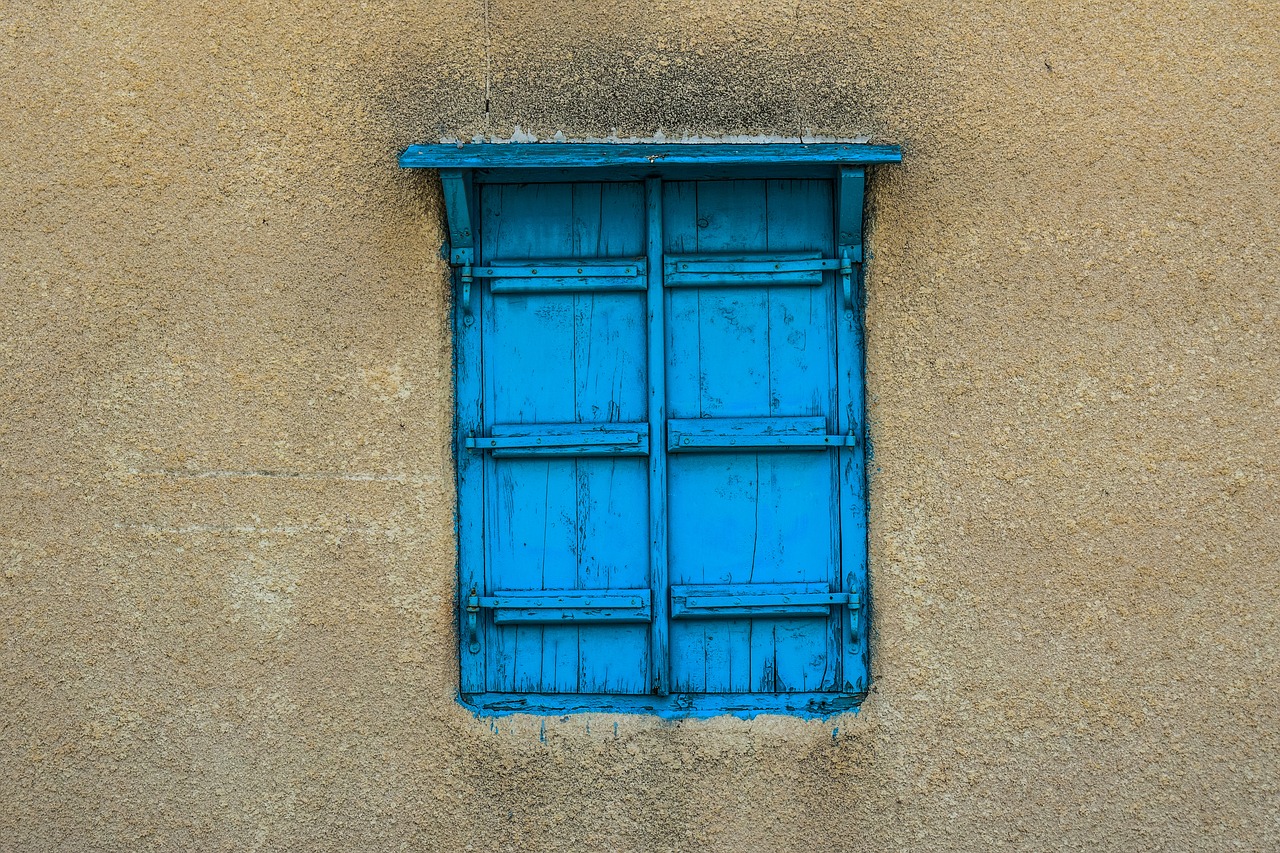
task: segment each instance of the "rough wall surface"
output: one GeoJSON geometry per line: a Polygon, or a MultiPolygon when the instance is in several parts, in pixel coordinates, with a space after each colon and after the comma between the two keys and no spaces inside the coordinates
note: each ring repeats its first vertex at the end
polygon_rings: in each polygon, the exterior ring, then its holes
{"type": "Polygon", "coordinates": [[[1280,848],[1280,389],[1280,7],[1270,2],[729,2],[182,2],[100,1],[0,5],[0,168],[0,850],[993,850],[1272,850],[1280,848]],[[444,136],[511,135],[517,125],[536,135],[829,134],[905,144],[907,163],[875,172],[867,343],[875,457],[871,532],[876,691],[860,713],[823,722],[771,717],[668,723],[630,716],[475,719],[456,704],[448,302],[438,183],[394,167],[400,148],[444,136]]]}

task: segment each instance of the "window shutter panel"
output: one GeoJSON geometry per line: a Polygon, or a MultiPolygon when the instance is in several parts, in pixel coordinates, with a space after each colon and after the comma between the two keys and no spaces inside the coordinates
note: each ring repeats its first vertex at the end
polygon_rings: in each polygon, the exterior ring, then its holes
{"type": "Polygon", "coordinates": [[[475,269],[480,295],[483,386],[482,421],[466,451],[483,459],[485,550],[484,575],[477,587],[477,631],[484,672],[472,690],[544,693],[644,693],[649,683],[649,623],[652,617],[648,546],[648,443],[644,271],[643,187],[634,183],[487,185],[481,188],[481,246],[475,269]]]}
{"type": "Polygon", "coordinates": [[[667,254],[670,574],[672,587],[671,674],[673,690],[697,693],[780,693],[840,690],[841,643],[851,603],[840,577],[840,457],[848,440],[838,433],[836,366],[836,294],[834,260],[833,196],[830,182],[805,180],[676,182],[666,185],[664,237],[667,254]]]}

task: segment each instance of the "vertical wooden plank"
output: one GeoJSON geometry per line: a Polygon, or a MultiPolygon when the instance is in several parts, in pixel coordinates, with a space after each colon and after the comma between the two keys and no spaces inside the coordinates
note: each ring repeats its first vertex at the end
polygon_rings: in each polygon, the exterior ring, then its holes
{"type": "MultiPolygon", "coordinates": [[[[582,534],[577,546],[579,581],[582,588],[642,588],[650,584],[650,533],[648,485],[649,463],[644,457],[621,458],[584,458],[578,460],[579,484],[578,523],[582,534]]],[[[583,625],[580,630],[580,690],[589,693],[648,693],[652,689],[650,627],[642,624],[583,625]]]]}
{"type": "MultiPolygon", "coordinates": [[[[829,431],[837,431],[835,359],[835,317],[829,293],[834,289],[834,274],[826,273],[822,288],[772,288],[769,345],[771,415],[825,415],[829,431]]],[[[840,589],[837,454],[774,456],[775,471],[802,479],[808,485],[794,484],[798,492],[773,494],[770,506],[777,506],[781,524],[799,491],[830,496],[824,504],[815,500],[808,504],[809,524],[795,529],[791,554],[807,553],[804,577],[790,577],[791,566],[782,570],[776,580],[820,581],[840,589]]],[[[778,620],[772,633],[772,655],[759,665],[753,652],[753,672],[763,675],[765,665],[772,665],[778,692],[836,689],[842,614],[837,612],[825,620],[778,620]]],[[[832,257],[834,204],[832,183],[824,180],[784,180],[767,182],[769,252],[814,251],[832,257]]]]}
{"type": "MultiPolygon", "coordinates": [[[[700,332],[699,291],[695,289],[674,289],[667,292],[667,411],[669,417],[696,418],[701,416],[699,346],[700,332]]],[[[706,568],[685,543],[687,539],[703,539],[706,532],[686,533],[686,506],[696,503],[689,484],[683,483],[682,472],[689,458],[670,457],[668,490],[669,578],[671,584],[706,582],[706,568]]],[[[671,689],[678,692],[705,692],[707,687],[707,636],[702,622],[684,620],[670,623],[669,635],[671,689]]],[[[697,254],[699,226],[697,209],[698,183],[693,181],[664,183],[662,228],[665,251],[670,254],[697,254]]]]}
{"type": "MultiPolygon", "coordinates": [[[[605,293],[586,293],[575,295],[573,370],[576,383],[574,421],[581,423],[593,423],[643,420],[648,409],[646,295],[637,292],[605,293]]],[[[575,188],[573,208],[574,257],[634,257],[644,250],[644,198],[639,184],[590,184],[575,188]]]]}
{"type": "MultiPolygon", "coordinates": [[[[575,412],[573,368],[574,319],[571,300],[561,295],[494,295],[485,286],[483,299],[488,311],[483,330],[485,345],[484,376],[489,428],[494,424],[572,421],[575,412]]],[[[490,589],[574,588],[576,577],[572,545],[575,498],[574,460],[488,460],[487,465],[498,492],[489,502],[488,553],[490,589]]],[[[568,253],[573,240],[567,224],[573,203],[571,185],[550,184],[534,186],[499,185],[488,188],[493,198],[482,210],[482,241],[489,257],[506,259],[537,258],[568,253]]],[[[523,692],[553,692],[577,688],[577,628],[508,625],[494,628],[496,690],[523,692]]]]}
{"type": "MultiPolygon", "coordinates": [[[[613,405],[613,396],[598,386],[599,370],[592,371],[592,356],[595,343],[594,324],[597,313],[607,317],[610,313],[606,304],[598,313],[595,294],[584,293],[570,296],[573,313],[573,349],[569,356],[572,366],[574,423],[605,420],[613,405]],[[606,409],[605,417],[600,414],[601,404],[606,409]]],[[[564,252],[554,254],[578,258],[596,256],[603,218],[600,184],[583,183],[571,186],[567,226],[565,230],[569,244],[564,252]]],[[[589,650],[599,638],[600,630],[578,626],[547,626],[543,632],[548,647],[543,651],[558,673],[562,665],[574,669],[573,687],[569,689],[567,677],[557,681],[554,690],[559,691],[583,689],[584,643],[589,650]],[[570,634],[574,643],[571,654],[569,648],[570,634]]],[[[591,528],[592,481],[589,467],[574,461],[573,574],[570,586],[581,589],[590,587],[592,579],[585,576],[589,569],[583,566],[584,552],[596,532],[591,528]]],[[[586,689],[592,692],[600,689],[600,684],[589,681],[586,689]]],[[[608,360],[602,358],[594,361],[598,365],[608,360]]]]}
{"type": "MultiPolygon", "coordinates": [[[[674,289],[667,293],[667,330],[668,364],[667,410],[670,417],[702,417],[701,399],[700,336],[701,332],[700,291],[693,289],[674,289]]],[[[703,538],[701,532],[688,533],[687,507],[695,503],[694,483],[687,483],[681,473],[692,465],[689,458],[672,457],[669,464],[668,517],[669,524],[670,584],[707,582],[706,567],[699,558],[698,546],[703,538]]],[[[704,622],[684,620],[670,624],[670,667],[671,688],[678,692],[706,692],[708,687],[708,663],[709,645],[704,622]]],[[[663,211],[663,245],[669,254],[696,254],[699,250],[700,223],[698,213],[699,182],[683,181],[665,184],[663,211]]]]}
{"type": "Polygon", "coordinates": [[[482,359],[481,324],[484,314],[483,304],[473,292],[474,313],[468,316],[457,302],[458,282],[456,273],[454,277],[455,298],[453,314],[456,411],[454,426],[454,453],[456,461],[458,492],[457,526],[459,570],[458,606],[459,629],[460,690],[465,693],[487,690],[485,658],[492,654],[492,643],[488,641],[488,622],[482,613],[477,615],[477,630],[481,648],[473,653],[468,633],[467,597],[473,588],[482,593],[485,587],[484,556],[485,479],[483,459],[465,448],[466,437],[480,434],[484,428],[481,371],[482,359]]]}
{"type": "MultiPolygon", "coordinates": [[[[769,412],[769,378],[767,336],[767,288],[754,286],[742,288],[718,287],[698,290],[699,314],[699,417],[767,416],[769,412]]],[[[766,233],[765,185],[763,181],[704,181],[697,184],[697,248],[700,253],[759,252],[765,251],[766,233]]]]}
{"type": "MultiPolygon", "coordinates": [[[[838,430],[858,436],[857,446],[838,450],[840,489],[840,560],[842,589],[860,593],[862,605],[851,625],[846,613],[841,615],[840,626],[842,640],[841,689],[848,692],[863,692],[869,680],[867,556],[866,430],[864,388],[863,293],[857,292],[857,304],[853,310],[844,305],[839,286],[834,293],[836,324],[836,361],[838,430]]],[[[839,187],[837,216],[839,244],[857,242],[858,257],[861,261],[864,170],[841,167],[838,177],[839,187]]]]}
{"type": "MultiPolygon", "coordinates": [[[[589,483],[584,480],[586,472],[579,473],[578,460],[567,458],[546,461],[548,486],[544,498],[547,505],[543,518],[542,576],[540,582],[531,586],[542,589],[574,589],[578,587],[578,556],[581,550],[584,532],[580,517],[580,506],[589,490],[589,483]]],[[[576,692],[579,687],[580,627],[576,625],[544,625],[542,629],[542,663],[539,687],[542,691],[554,693],[576,692]]],[[[529,501],[524,501],[520,513],[529,512],[529,501]]]]}
{"type": "MultiPolygon", "coordinates": [[[[489,545],[493,588],[498,589],[574,589],[577,572],[574,550],[576,545],[574,459],[504,459],[497,461],[497,489],[491,515],[493,522],[489,545]]],[[[503,690],[562,692],[576,690],[578,677],[577,626],[508,625],[495,628],[495,645],[503,659],[510,661],[502,685],[503,690]]]]}
{"type": "MultiPolygon", "coordinates": [[[[754,453],[746,457],[751,463],[749,472],[743,474],[742,454],[681,454],[671,457],[669,501],[673,584],[700,583],[748,583],[755,561],[757,542],[757,484],[754,453]]],[[[747,692],[751,689],[749,619],[682,619],[672,624],[672,689],[681,692],[747,692]]]]}
{"type": "MultiPolygon", "coordinates": [[[[831,418],[828,425],[834,428],[834,318],[826,295],[832,286],[833,274],[825,273],[823,287],[769,287],[769,324],[768,328],[770,415],[825,415],[831,418]]],[[[830,182],[815,180],[767,181],[767,250],[772,253],[815,251],[832,258],[833,199],[830,182]]]]}
{"type": "MultiPolygon", "coordinates": [[[[485,384],[491,398],[488,423],[571,422],[575,417],[573,356],[575,327],[572,297],[563,294],[509,295],[494,296],[485,286],[486,303],[492,306],[485,330],[485,384]]],[[[569,253],[573,241],[568,225],[572,202],[570,185],[549,184],[524,186],[498,185],[487,188],[495,197],[483,210],[483,243],[491,255],[505,259],[539,258],[569,253]]]]}
{"type": "MultiPolygon", "coordinates": [[[[759,503],[755,549],[758,568],[754,582],[801,582],[830,584],[835,558],[831,542],[835,529],[835,502],[829,453],[790,453],[760,454],[759,503]]],[[[829,619],[801,618],[757,621],[753,633],[769,633],[770,641],[753,643],[752,681],[760,681],[770,669],[779,692],[835,689],[838,650],[829,633],[838,619],[838,613],[829,619]]]]}
{"type": "MultiPolygon", "coordinates": [[[[486,463],[492,471],[487,479],[493,493],[486,507],[486,556],[488,564],[487,590],[529,587],[522,574],[529,548],[528,538],[519,525],[540,524],[546,503],[540,501],[532,507],[538,514],[534,518],[520,506],[529,494],[545,490],[545,480],[541,485],[536,478],[540,474],[545,478],[546,466],[529,460],[495,460],[490,457],[486,463]]],[[[491,690],[514,691],[522,683],[528,684],[530,668],[541,677],[541,628],[518,625],[496,625],[492,625],[491,690]]],[[[492,616],[485,610],[485,619],[492,616]]]]}
{"type": "Polygon", "coordinates": [[[636,257],[647,253],[647,201],[645,185],[639,182],[603,183],[599,185],[600,209],[596,257],[636,257]]]}
{"type": "MultiPolygon", "coordinates": [[[[666,411],[669,418],[696,418],[701,416],[699,405],[699,372],[698,363],[699,337],[698,290],[690,288],[678,288],[666,291],[664,304],[666,308],[666,411]]],[[[663,189],[662,239],[666,254],[694,254],[697,250],[696,181],[664,182],[663,189]]]]}
{"type": "MultiPolygon", "coordinates": [[[[707,417],[730,414],[768,414],[767,370],[760,369],[763,351],[755,341],[765,322],[762,291],[717,290],[712,294],[697,288],[670,292],[670,368],[669,407],[673,417],[707,417]]],[[[717,496],[710,484],[724,478],[725,465],[741,465],[742,456],[687,454],[672,458],[670,466],[671,583],[717,583],[730,581],[745,557],[738,546],[719,548],[727,540],[741,544],[739,525],[753,523],[754,513],[718,513],[714,526],[702,526],[707,500],[723,502],[729,498],[717,496]]],[[[674,183],[666,196],[664,244],[670,253],[692,254],[761,248],[764,238],[763,185],[759,182],[703,182],[674,183]]],[[[750,631],[748,620],[683,620],[671,626],[671,661],[673,689],[683,692],[741,692],[749,689],[750,631]]],[[[729,492],[738,496],[742,483],[738,479],[729,492]]]]}
{"type": "Polygon", "coordinates": [[[652,594],[653,620],[651,624],[651,646],[652,690],[659,695],[666,695],[670,690],[668,593],[669,583],[667,527],[667,465],[665,431],[666,415],[666,338],[662,259],[663,255],[662,215],[663,189],[660,178],[650,178],[645,181],[646,251],[648,263],[647,315],[648,329],[648,415],[650,435],[649,472],[649,508],[650,578],[652,594]]]}
{"type": "MultiPolygon", "coordinates": [[[[584,293],[576,294],[573,363],[575,382],[575,422],[594,423],[644,419],[646,409],[645,302],[642,293],[584,293]]],[[[574,188],[572,220],[572,256],[580,258],[635,256],[643,250],[643,199],[639,184],[584,184],[574,188]]]]}
{"type": "MultiPolygon", "coordinates": [[[[649,484],[646,460],[633,458],[605,459],[587,458],[577,461],[577,585],[585,589],[645,587],[651,585],[649,484]]],[[[575,383],[575,422],[588,423],[644,420],[648,411],[646,295],[639,293],[584,293],[576,295],[573,364],[575,383]]],[[[646,211],[643,186],[637,183],[581,184],[574,188],[572,218],[572,257],[635,257],[645,250],[646,211]]],[[[583,625],[579,631],[579,690],[590,693],[644,693],[650,691],[650,632],[645,625],[583,625]]]]}
{"type": "MultiPolygon", "coordinates": [[[[498,506],[504,488],[510,489],[513,485],[509,478],[505,483],[500,481],[497,460],[489,454],[482,454],[480,464],[483,474],[485,495],[482,545],[484,565],[480,594],[485,594],[495,589],[493,541],[502,531],[498,506]]],[[[515,686],[518,647],[513,642],[517,637],[494,624],[490,612],[481,610],[480,617],[486,627],[486,664],[488,668],[487,682],[490,690],[512,690],[515,686]]],[[[493,296],[487,287],[479,287],[478,292],[473,288],[473,300],[481,306],[481,313],[475,324],[479,327],[484,357],[479,372],[483,385],[483,424],[478,434],[488,434],[497,413],[490,365],[492,352],[498,341],[494,325],[496,313],[493,296]]],[[[499,221],[504,199],[500,187],[492,190],[492,207],[485,205],[481,235],[487,235],[490,247],[497,243],[500,232],[499,221]]],[[[488,196],[491,192],[487,187],[483,192],[488,196]]]]}
{"type": "Polygon", "coordinates": [[[569,246],[562,256],[577,258],[597,257],[599,253],[600,239],[603,228],[603,183],[578,183],[570,186],[570,207],[566,231],[569,238],[569,246]]]}
{"type": "MultiPolygon", "coordinates": [[[[768,288],[753,286],[740,288],[710,288],[699,291],[698,364],[700,417],[767,416],[770,408],[768,326],[768,288]]],[[[768,213],[765,181],[703,181],[697,185],[696,227],[698,253],[759,252],[766,251],[768,213]]],[[[759,516],[759,461],[754,454],[691,456],[688,464],[714,479],[725,473],[721,500],[727,505],[719,531],[722,536],[750,545],[754,556],[759,516]]],[[[752,688],[751,660],[752,619],[703,621],[704,662],[708,692],[749,692],[752,688]]],[[[728,567],[727,581],[748,583],[755,578],[757,564],[754,558],[741,567],[728,567]]]]}
{"type": "MultiPolygon", "coordinates": [[[[585,589],[649,587],[649,486],[645,460],[639,459],[578,459],[577,547],[578,587],[585,589]]],[[[647,408],[645,295],[625,292],[621,294],[578,294],[575,330],[575,421],[584,423],[644,420],[647,408]]],[[[650,652],[647,630],[642,626],[627,625],[587,626],[580,627],[579,655],[580,689],[585,692],[647,692],[650,652]]]]}

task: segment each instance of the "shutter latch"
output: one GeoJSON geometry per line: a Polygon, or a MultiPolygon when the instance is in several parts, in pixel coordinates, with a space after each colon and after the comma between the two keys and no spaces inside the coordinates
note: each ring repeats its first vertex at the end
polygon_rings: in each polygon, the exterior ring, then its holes
{"type": "Polygon", "coordinates": [[[472,587],[467,601],[466,610],[466,627],[468,635],[469,651],[474,654],[480,652],[480,645],[478,637],[478,615],[480,608],[480,603],[476,588],[472,587]]]}
{"type": "Polygon", "coordinates": [[[853,301],[853,289],[852,284],[853,274],[852,261],[850,257],[850,251],[848,247],[843,247],[841,253],[839,273],[844,301],[844,307],[848,310],[852,310],[854,306],[853,301]]]}
{"type": "Polygon", "coordinates": [[[460,297],[461,305],[464,315],[464,323],[468,325],[474,322],[471,309],[471,293],[473,281],[473,270],[471,262],[467,261],[458,266],[458,273],[461,292],[460,297]]]}

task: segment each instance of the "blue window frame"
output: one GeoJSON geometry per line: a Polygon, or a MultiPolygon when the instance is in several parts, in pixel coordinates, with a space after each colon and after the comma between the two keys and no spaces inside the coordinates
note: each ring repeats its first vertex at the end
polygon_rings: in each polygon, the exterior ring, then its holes
{"type": "Polygon", "coordinates": [[[823,715],[856,706],[868,684],[865,453],[861,292],[863,198],[867,165],[900,160],[898,148],[865,145],[558,145],[411,146],[400,164],[441,170],[455,278],[456,447],[458,476],[460,692],[463,702],[485,712],[633,711],[675,716],[777,712],[823,715]]]}

